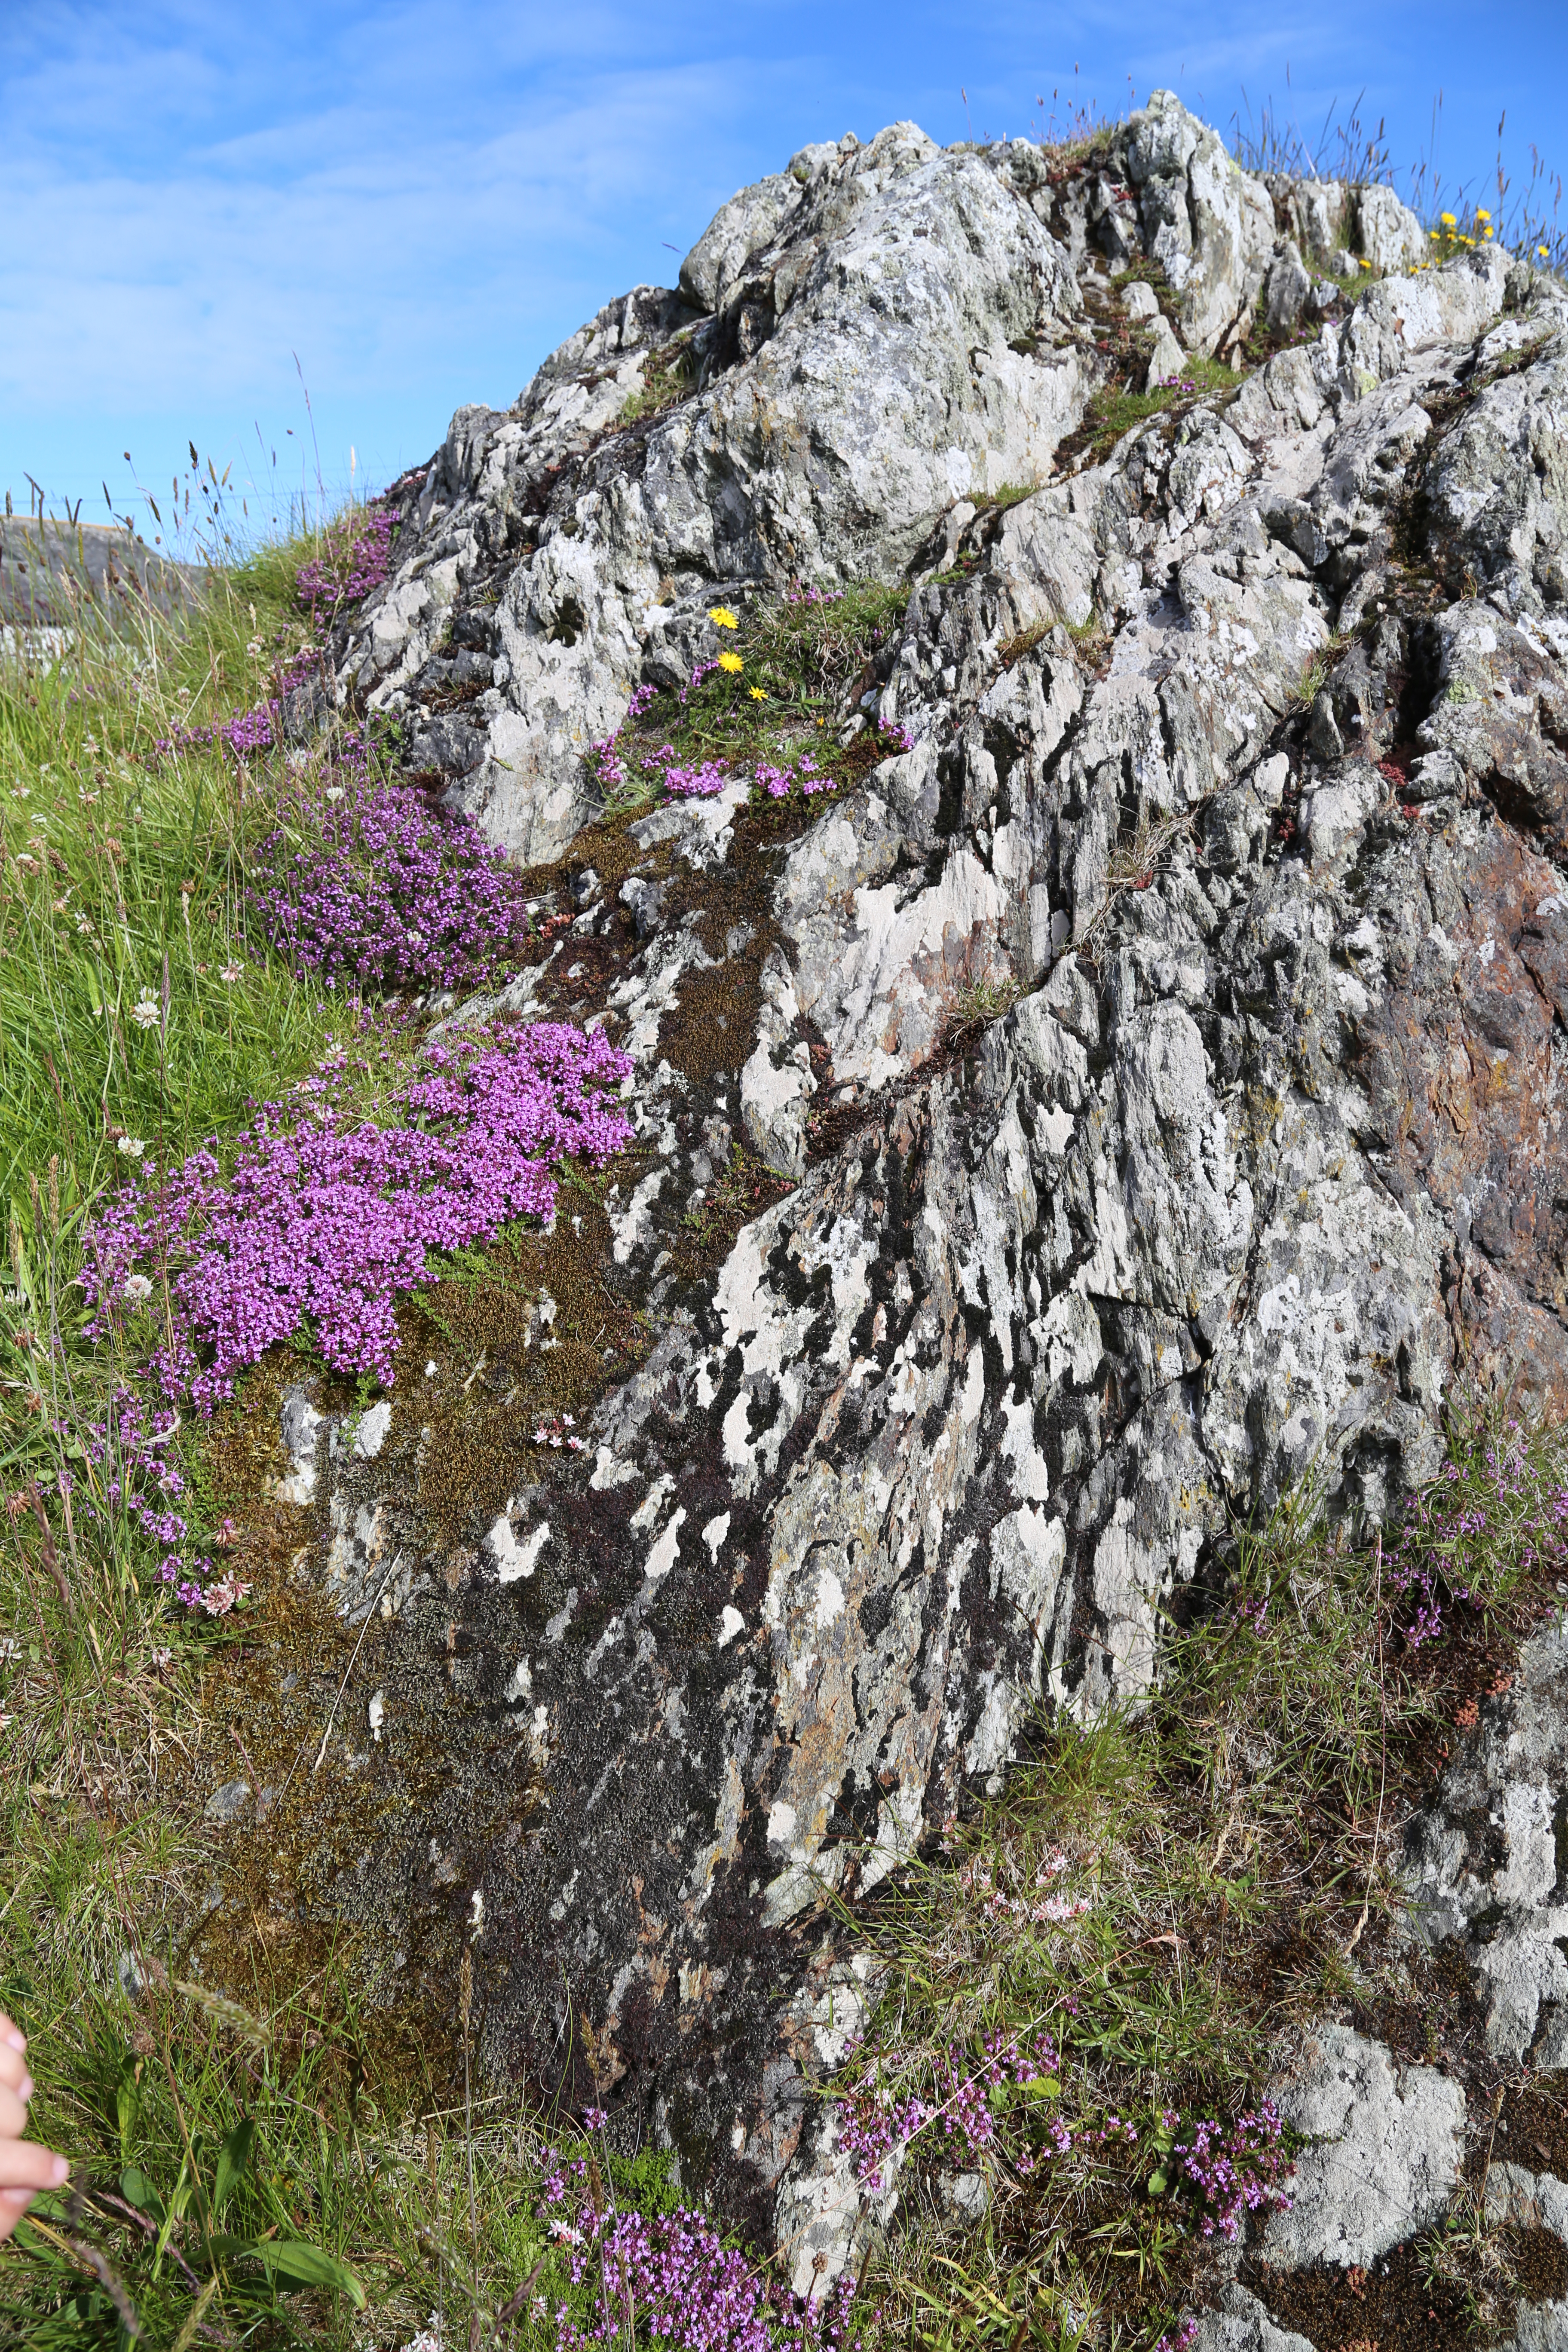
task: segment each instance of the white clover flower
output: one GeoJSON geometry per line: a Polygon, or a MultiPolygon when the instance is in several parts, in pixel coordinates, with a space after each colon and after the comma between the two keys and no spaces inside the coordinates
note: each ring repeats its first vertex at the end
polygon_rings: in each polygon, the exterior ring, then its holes
{"type": "Polygon", "coordinates": [[[160,1007],[156,997],[149,991],[143,991],[135,1005],[131,1008],[131,1019],[144,1031],[159,1026],[161,1018],[160,1007]]]}
{"type": "Polygon", "coordinates": [[[325,791],[324,797],[328,803],[336,803],[342,800],[344,795],[344,787],[331,787],[325,791]]]}
{"type": "Polygon", "coordinates": [[[223,967],[220,975],[226,983],[232,984],[238,981],[243,974],[244,967],[242,963],[231,961],[223,967]]]}
{"type": "Polygon", "coordinates": [[[127,1276],[124,1286],[124,1295],[128,1302],[133,1305],[144,1304],[153,1295],[153,1282],[145,1276],[134,1274],[127,1276]]]}
{"type": "Polygon", "coordinates": [[[140,1160],[147,1150],[145,1139],[134,1138],[129,1135],[121,1135],[117,1141],[117,1150],[121,1155],[133,1160],[140,1160]]]}

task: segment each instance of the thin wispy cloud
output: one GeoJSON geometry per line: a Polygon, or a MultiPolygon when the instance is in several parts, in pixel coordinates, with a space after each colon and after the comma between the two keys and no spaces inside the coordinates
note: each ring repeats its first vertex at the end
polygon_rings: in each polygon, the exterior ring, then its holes
{"type": "Polygon", "coordinates": [[[1518,147],[1548,142],[1566,46],[1561,11],[1514,10],[1477,44],[1473,14],[1437,0],[1367,9],[1329,0],[1262,11],[1227,0],[1180,14],[1149,0],[1089,0],[1068,12],[999,0],[988,11],[886,0],[742,0],[721,16],[687,0],[654,11],[619,0],[573,8],[494,0],[412,0],[390,10],[331,0],[239,11],[197,0],[36,5],[0,20],[0,481],[31,471],[60,495],[80,496],[132,442],[150,476],[164,478],[189,436],[220,454],[303,436],[295,352],[309,376],[328,475],[338,478],[352,439],[375,475],[427,454],[460,400],[510,401],[546,351],[605,300],[638,279],[667,281],[720,201],[809,141],[910,116],[943,141],[965,134],[963,84],[975,131],[1017,132],[1079,91],[1113,112],[1166,82],[1222,127],[1268,100],[1315,138],[1323,109],[1366,88],[1369,117],[1388,113],[1395,152],[1412,159],[1426,139],[1434,58],[1463,59],[1465,86],[1447,105],[1447,166],[1479,178],[1500,103],[1510,103],[1518,147]]]}

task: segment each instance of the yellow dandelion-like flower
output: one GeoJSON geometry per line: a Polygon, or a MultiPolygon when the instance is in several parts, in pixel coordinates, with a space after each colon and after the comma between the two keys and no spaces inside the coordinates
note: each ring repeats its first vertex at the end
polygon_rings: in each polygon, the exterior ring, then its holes
{"type": "Polygon", "coordinates": [[[727,673],[733,675],[741,672],[744,666],[742,657],[731,652],[725,652],[719,656],[719,667],[727,673]]]}
{"type": "Polygon", "coordinates": [[[715,625],[732,630],[738,628],[738,617],[733,612],[725,607],[711,608],[708,616],[715,625]]]}
{"type": "Polygon", "coordinates": [[[1539,257],[1544,259],[1549,257],[1549,247],[1544,245],[1540,245],[1537,249],[1539,257]]]}
{"type": "Polygon", "coordinates": [[[768,698],[764,690],[758,687],[753,686],[750,690],[751,698],[759,701],[768,698]]]}
{"type": "Polygon", "coordinates": [[[1452,228],[1457,225],[1456,215],[1448,212],[1445,212],[1439,215],[1440,222],[1444,227],[1452,228]]]}
{"type": "Polygon", "coordinates": [[[1370,259],[1364,257],[1359,257],[1359,266],[1363,270],[1370,270],[1372,267],[1370,259]]]}
{"type": "Polygon", "coordinates": [[[1430,241],[1440,241],[1440,235],[1438,229],[1434,229],[1428,233],[1430,241]]]}
{"type": "Polygon", "coordinates": [[[1488,209],[1484,208],[1477,208],[1475,217],[1479,222],[1489,222],[1492,217],[1488,209]]]}

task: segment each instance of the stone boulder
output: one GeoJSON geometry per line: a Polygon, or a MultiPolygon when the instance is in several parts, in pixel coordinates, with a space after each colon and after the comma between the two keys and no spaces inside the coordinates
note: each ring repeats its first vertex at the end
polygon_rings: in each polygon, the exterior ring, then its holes
{"type": "MultiPolygon", "coordinates": [[[[683,2179],[835,2273],[870,2232],[836,2143],[817,2004],[849,1998],[831,1909],[880,1885],[973,1792],[999,1789],[1042,1707],[1088,1719],[1151,1688],[1162,1611],[1310,1474],[1331,1513],[1385,1512],[1434,1469],[1456,1360],[1542,1401],[1564,1383],[1563,874],[1561,294],[1491,253],[1376,286],[1227,394],[1178,403],[1095,457],[1057,458],[1106,368],[1119,253],[1158,263],[1194,352],[1234,337],[1274,259],[1276,202],[1164,95],[1065,179],[1026,144],[943,153],[908,125],[801,156],[724,208],[670,290],[637,289],[562,347],[511,411],[462,410],[438,453],[401,488],[395,572],[337,645],[343,698],[402,718],[413,765],[530,857],[555,857],[600,805],[583,750],[617,728],[636,684],[677,679],[713,645],[708,606],[873,576],[899,583],[899,610],[833,711],[833,740],[860,762],[834,799],[752,805],[745,782],[601,830],[536,878],[559,931],[500,1004],[608,1028],[629,1056],[633,1150],[560,1217],[497,1352],[399,1382],[372,1454],[320,1393],[289,1401],[278,1496],[304,1575],[361,1623],[383,1713],[354,1734],[355,1809],[320,1901],[365,1930],[377,1999],[437,2000],[476,1892],[488,1925],[474,1960],[486,2065],[676,2151],[683,2179]],[[595,1369],[573,1451],[546,1451],[526,1410],[542,1350],[570,1343],[595,1369]]],[[[1352,2250],[1436,2209],[1455,2155],[1450,2091],[1394,2081],[1371,2045],[1328,2044],[1317,2106],[1349,2147],[1405,2151],[1407,2185],[1353,2214],[1326,2156],[1321,2206],[1352,2250]]],[[[1560,1997],[1552,1919],[1531,1916],[1518,1982],[1492,1964],[1510,2050],[1560,1997]]],[[[1464,1852],[1434,1831],[1432,1899],[1474,1929],[1464,1852]]],[[[1517,1900],[1552,1909],[1534,1856],[1517,1900]]]]}

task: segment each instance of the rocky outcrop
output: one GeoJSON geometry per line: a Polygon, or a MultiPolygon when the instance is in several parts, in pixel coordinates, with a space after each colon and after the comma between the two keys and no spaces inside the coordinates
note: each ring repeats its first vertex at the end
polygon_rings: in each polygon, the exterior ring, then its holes
{"type": "Polygon", "coordinates": [[[25,646],[58,651],[62,633],[81,630],[132,635],[146,627],[148,615],[187,611],[201,599],[206,577],[204,567],[166,558],[125,528],[37,515],[24,519],[7,514],[0,522],[0,638],[7,651],[25,646]]]}
{"type": "MultiPolygon", "coordinates": [[[[1563,292],[1494,252],[1371,285],[1224,396],[1183,400],[1096,455],[1084,414],[1122,347],[1110,266],[1136,260],[1186,351],[1229,354],[1342,220],[1313,185],[1283,194],[1236,170],[1214,135],[1162,95],[1076,170],[1026,145],[942,152],[910,126],[804,153],[724,208],[668,290],[637,289],[562,347],[510,411],[462,410],[432,463],[402,487],[396,569],[339,649],[343,692],[403,719],[411,763],[529,858],[558,857],[599,805],[585,748],[617,728],[634,687],[679,682],[717,646],[709,607],[872,575],[902,583],[903,618],[844,690],[839,740],[899,746],[807,817],[729,790],[599,833],[540,882],[565,930],[504,1002],[609,1024],[632,1060],[633,1155],[551,1244],[552,1276],[645,1333],[637,1369],[601,1374],[580,1453],[543,1451],[517,1405],[530,1349],[557,1345],[553,1293],[519,1318],[495,1391],[456,1531],[434,1504],[444,1365],[403,1376],[374,1447],[289,1404],[287,1506],[314,1515],[300,1559],[373,1637],[381,1714],[357,1735],[378,1823],[330,1900],[375,1927],[388,1996],[483,1892],[479,1973],[489,2063],[659,2132],[689,2177],[834,2273],[868,2229],[811,2087],[827,2064],[812,2003],[850,1998],[821,1906],[870,1889],[973,1789],[997,1786],[1041,1704],[1087,1716],[1150,1687],[1161,1607],[1310,1471],[1336,1513],[1380,1511],[1435,1465],[1436,1412],[1458,1361],[1545,1399],[1563,1385],[1564,699],[1563,292]],[[449,1777],[434,1792],[416,1769],[437,1727],[449,1777]]],[[[1392,2089],[1366,2160],[1405,2151],[1352,2242],[1386,2244],[1436,2210],[1453,2176],[1453,2097],[1441,2084],[1392,2089]]],[[[1386,2088],[1373,2044],[1325,2059],[1346,2116],[1386,2088]]],[[[1216,2343],[1278,2342],[1240,2304],[1216,2343]]],[[[1361,194],[1363,243],[1388,209],[1361,194]]]]}

